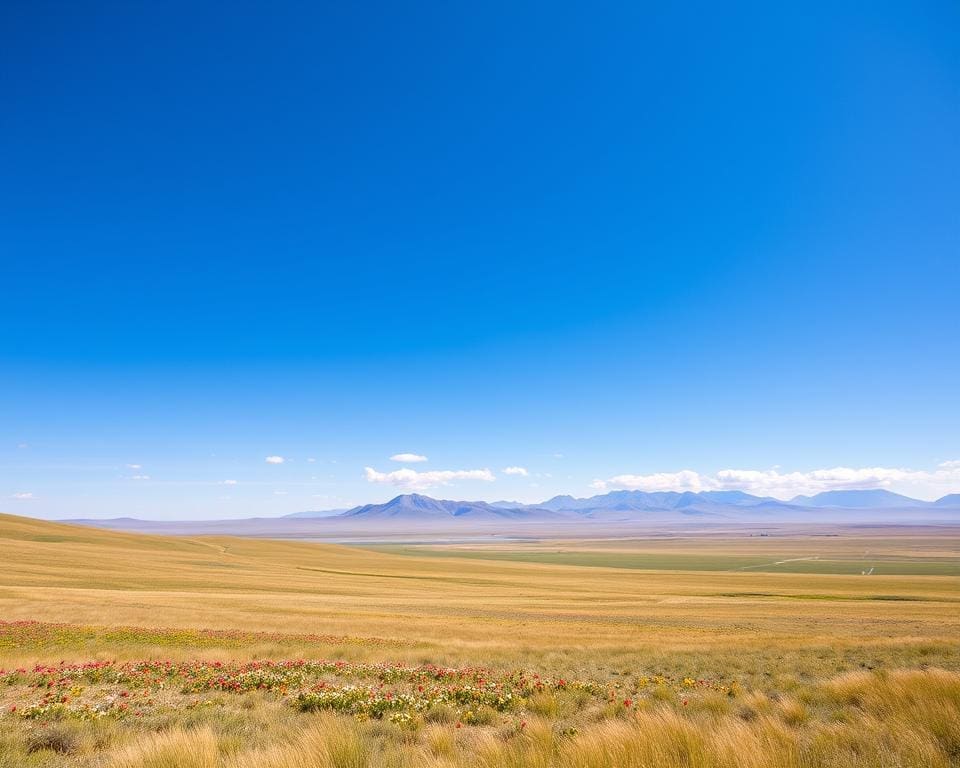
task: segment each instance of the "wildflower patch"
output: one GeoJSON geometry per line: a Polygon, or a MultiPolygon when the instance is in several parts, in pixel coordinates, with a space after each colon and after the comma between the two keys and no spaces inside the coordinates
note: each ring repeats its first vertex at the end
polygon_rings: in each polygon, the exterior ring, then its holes
{"type": "Polygon", "coordinates": [[[216,705],[213,695],[264,692],[303,712],[327,710],[353,715],[359,719],[385,719],[406,727],[435,707],[453,708],[464,724],[478,724],[489,718],[479,713],[524,714],[528,698],[543,693],[572,695],[599,704],[620,701],[625,709],[633,708],[635,701],[667,690],[685,695],[704,689],[731,693],[736,689],[730,685],[693,678],[636,677],[624,699],[623,684],[545,677],[523,670],[496,672],[480,667],[449,668],[440,666],[297,659],[230,662],[152,660],[132,662],[97,661],[82,663],[64,663],[0,670],[0,690],[6,715],[35,720],[73,718],[82,719],[140,717],[158,708],[188,708],[216,705]]]}

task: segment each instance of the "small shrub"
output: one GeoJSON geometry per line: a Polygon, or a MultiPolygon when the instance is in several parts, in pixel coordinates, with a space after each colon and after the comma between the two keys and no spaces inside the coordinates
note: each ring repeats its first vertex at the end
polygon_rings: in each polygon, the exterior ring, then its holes
{"type": "Polygon", "coordinates": [[[64,724],[54,724],[49,726],[38,729],[30,734],[27,739],[26,749],[28,753],[32,753],[47,750],[61,754],[71,754],[77,751],[81,742],[80,734],[75,729],[64,724]]]}

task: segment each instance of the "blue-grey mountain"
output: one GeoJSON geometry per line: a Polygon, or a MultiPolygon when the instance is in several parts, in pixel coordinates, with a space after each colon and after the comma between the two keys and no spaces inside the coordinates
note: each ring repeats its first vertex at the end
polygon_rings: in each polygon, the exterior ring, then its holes
{"type": "Polygon", "coordinates": [[[716,526],[745,524],[753,526],[780,523],[954,523],[960,521],[960,494],[951,494],[930,502],[910,498],[881,489],[827,491],[813,496],[798,496],[786,502],[741,491],[655,492],[620,490],[584,498],[558,495],[540,504],[527,505],[506,501],[497,502],[440,500],[420,494],[402,494],[384,503],[362,505],[346,510],[306,511],[279,518],[251,518],[236,520],[180,521],[145,521],[132,518],[64,521],[122,530],[149,532],[322,538],[387,536],[430,531],[466,532],[472,527],[484,532],[535,531],[541,534],[553,531],[583,530],[584,525],[627,530],[641,526],[666,527],[696,525],[716,526]]]}
{"type": "Polygon", "coordinates": [[[813,496],[795,496],[790,503],[800,506],[821,508],[825,507],[875,509],[888,508],[912,508],[929,506],[931,502],[926,502],[914,499],[882,489],[866,489],[862,490],[835,490],[823,492],[813,496]]]}

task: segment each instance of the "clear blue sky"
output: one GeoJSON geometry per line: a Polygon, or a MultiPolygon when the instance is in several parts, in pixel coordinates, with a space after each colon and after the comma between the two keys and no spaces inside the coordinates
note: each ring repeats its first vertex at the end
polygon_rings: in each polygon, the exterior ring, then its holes
{"type": "Polygon", "coordinates": [[[53,517],[132,515],[159,518],[271,515],[385,499],[411,487],[442,497],[538,500],[563,491],[584,496],[604,487],[740,487],[777,493],[879,483],[929,499],[960,488],[960,360],[960,9],[956,2],[741,4],[544,3],[401,4],[7,2],[0,10],[0,511],[53,517]],[[390,461],[398,452],[427,456],[425,463],[390,461]],[[857,473],[810,474],[838,466],[857,473]],[[725,468],[761,473],[717,476],[725,468]]]}

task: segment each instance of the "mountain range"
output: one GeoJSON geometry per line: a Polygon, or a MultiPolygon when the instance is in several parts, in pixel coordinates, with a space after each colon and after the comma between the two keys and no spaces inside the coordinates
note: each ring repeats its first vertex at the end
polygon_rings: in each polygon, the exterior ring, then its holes
{"type": "Polygon", "coordinates": [[[495,502],[443,500],[416,493],[400,495],[386,502],[343,509],[299,512],[279,518],[250,518],[231,520],[147,521],[127,517],[107,520],[67,520],[63,521],[138,532],[329,538],[446,531],[452,533],[464,533],[473,528],[480,532],[523,529],[527,531],[569,530],[571,526],[593,526],[592,530],[614,531],[653,525],[660,527],[707,525],[795,523],[841,524],[960,523],[960,494],[951,494],[934,501],[917,500],[882,489],[828,491],[811,496],[797,496],[787,501],[734,490],[723,491],[649,492],[637,490],[619,490],[586,498],[562,495],[531,505],[508,501],[495,502]]]}
{"type": "Polygon", "coordinates": [[[620,490],[585,498],[577,498],[567,495],[556,496],[541,503],[528,505],[506,501],[495,502],[438,500],[421,494],[403,494],[381,504],[367,504],[343,511],[296,513],[287,517],[335,517],[345,519],[435,520],[449,518],[500,520],[561,520],[573,517],[611,520],[636,518],[636,513],[653,512],[675,512],[692,515],[728,515],[732,511],[775,512],[779,510],[859,510],[960,509],[960,494],[953,494],[931,502],[914,499],[881,489],[825,491],[814,496],[797,496],[787,501],[752,495],[739,490],[688,492],[650,492],[635,490],[620,490]]]}

